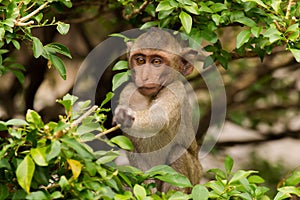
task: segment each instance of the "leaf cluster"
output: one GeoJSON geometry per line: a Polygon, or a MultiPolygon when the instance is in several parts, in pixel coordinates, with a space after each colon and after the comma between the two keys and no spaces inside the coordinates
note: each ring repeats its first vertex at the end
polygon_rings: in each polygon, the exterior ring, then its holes
{"type": "Polygon", "coordinates": [[[16,63],[14,59],[10,57],[11,49],[20,50],[22,41],[32,43],[33,56],[37,58],[41,56],[49,60],[49,67],[53,65],[58,71],[62,78],[66,79],[66,74],[65,67],[61,59],[55,54],[61,54],[71,59],[71,55],[67,48],[60,44],[49,44],[44,46],[40,40],[32,34],[32,30],[35,28],[50,26],[56,26],[58,32],[64,36],[69,30],[69,24],[58,21],[53,17],[47,15],[47,11],[54,9],[60,9],[61,4],[70,8],[72,5],[71,1],[67,0],[53,0],[33,1],[29,0],[23,1],[13,1],[3,0],[0,4],[0,13],[1,17],[0,26],[0,76],[10,71],[15,74],[19,81],[23,84],[24,82],[24,77],[23,73],[25,70],[24,66],[16,63]]]}
{"type": "MultiPolygon", "coordinates": [[[[265,55],[272,53],[273,47],[286,45],[287,50],[291,51],[298,62],[300,61],[299,24],[299,15],[300,3],[297,1],[271,0],[246,0],[224,1],[167,0],[157,0],[150,3],[143,11],[131,18],[136,23],[135,19],[142,15],[151,16],[151,19],[146,22],[141,22],[141,29],[155,26],[183,31],[190,37],[189,42],[191,47],[198,48],[203,41],[207,44],[204,48],[207,52],[211,52],[211,56],[212,60],[206,60],[204,66],[205,67],[209,66],[212,61],[220,63],[224,68],[228,68],[228,63],[231,59],[256,55],[263,59],[265,55]],[[223,29],[227,27],[236,27],[237,33],[235,39],[231,42],[235,42],[235,48],[231,50],[227,50],[219,39],[227,32],[223,29]]],[[[132,1],[127,1],[123,0],[122,3],[123,10],[137,9],[141,2],[138,1],[133,5],[132,1]]]]}
{"type": "MultiPolygon", "coordinates": [[[[120,154],[116,147],[131,151],[133,147],[129,139],[123,136],[117,136],[110,139],[98,137],[96,133],[105,131],[103,124],[106,119],[106,113],[109,109],[101,107],[113,97],[112,93],[108,93],[107,97],[99,107],[90,107],[90,101],[79,102],[76,96],[66,95],[57,102],[64,106],[66,114],[60,117],[60,121],[45,124],[37,112],[33,110],[28,110],[25,119],[12,119],[5,122],[0,120],[0,130],[9,132],[10,138],[1,139],[0,164],[0,199],[112,199],[122,200],[129,199],[153,199],[157,200],[174,199],[193,199],[197,200],[214,199],[270,199],[266,193],[269,189],[261,185],[264,181],[257,171],[245,170],[232,171],[234,161],[229,157],[225,157],[225,170],[217,169],[212,169],[207,172],[214,174],[214,179],[203,185],[192,186],[188,178],[180,174],[170,167],[165,165],[156,166],[145,172],[131,166],[117,166],[114,161],[120,154]],[[156,192],[155,180],[163,181],[181,188],[192,187],[192,193],[188,194],[178,191],[169,191],[165,193],[156,192]],[[95,151],[84,142],[88,141],[101,141],[111,146],[111,150],[95,151]],[[77,109],[73,109],[75,104],[77,109]]],[[[300,196],[299,190],[296,186],[299,182],[299,171],[295,172],[281,182],[275,200],[287,199],[292,195],[300,196]]]]}

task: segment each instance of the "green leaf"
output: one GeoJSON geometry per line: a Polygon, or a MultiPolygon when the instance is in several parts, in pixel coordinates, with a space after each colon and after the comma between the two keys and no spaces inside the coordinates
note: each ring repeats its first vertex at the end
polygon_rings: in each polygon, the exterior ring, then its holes
{"type": "Polygon", "coordinates": [[[226,174],[223,170],[216,168],[214,169],[209,169],[208,172],[211,173],[215,174],[215,176],[221,178],[222,179],[226,179],[226,174]]]}
{"type": "Polygon", "coordinates": [[[167,174],[155,176],[155,178],[168,183],[175,186],[182,188],[183,187],[192,187],[192,185],[189,179],[185,176],[178,173],[176,174],[167,174]]]}
{"type": "Polygon", "coordinates": [[[15,192],[14,193],[13,197],[12,195],[12,200],[15,200],[26,199],[27,194],[26,193],[24,190],[20,189],[15,192]]]}
{"type": "Polygon", "coordinates": [[[243,45],[249,41],[251,35],[251,31],[249,30],[244,30],[240,32],[237,37],[236,47],[237,49],[241,47],[243,45]]]}
{"type": "Polygon", "coordinates": [[[65,107],[65,108],[67,112],[70,112],[72,108],[72,107],[78,99],[79,98],[72,95],[68,94],[67,94],[63,97],[62,101],[61,99],[56,101],[61,104],[65,107]]]}
{"type": "Polygon", "coordinates": [[[0,184],[0,200],[4,200],[5,199],[9,196],[9,192],[7,186],[5,185],[0,184]]]}
{"type": "Polygon", "coordinates": [[[62,176],[61,176],[58,184],[59,184],[62,189],[68,188],[69,187],[69,183],[66,177],[64,175],[62,176]]]}
{"type": "Polygon", "coordinates": [[[252,175],[254,176],[250,176],[248,179],[249,182],[252,183],[258,184],[263,183],[266,181],[261,177],[257,175],[252,175]]]}
{"type": "Polygon", "coordinates": [[[31,124],[32,124],[36,127],[38,128],[42,128],[44,125],[43,121],[42,121],[41,117],[36,111],[32,110],[29,109],[26,114],[26,121],[31,124]]]}
{"type": "Polygon", "coordinates": [[[249,27],[255,27],[257,25],[255,21],[247,17],[242,17],[240,18],[234,20],[234,21],[245,25],[249,27]]]}
{"type": "Polygon", "coordinates": [[[299,198],[300,196],[300,188],[293,186],[284,186],[286,187],[278,188],[278,192],[279,191],[286,194],[293,194],[298,196],[299,198]]]}
{"type": "Polygon", "coordinates": [[[244,178],[246,178],[250,175],[254,173],[257,173],[257,171],[250,171],[252,170],[247,171],[241,170],[239,170],[233,174],[233,176],[229,182],[229,184],[234,182],[239,181],[244,178]]]}
{"type": "Polygon", "coordinates": [[[254,2],[261,6],[265,8],[268,8],[267,5],[264,4],[263,1],[259,0],[241,0],[244,2],[254,2]]]}
{"type": "Polygon", "coordinates": [[[158,12],[173,9],[171,8],[175,8],[174,7],[170,5],[169,1],[164,0],[166,1],[161,1],[156,8],[156,10],[154,11],[158,12]]]}
{"type": "Polygon", "coordinates": [[[5,29],[4,28],[0,28],[0,41],[2,41],[5,35],[5,29]]]}
{"type": "Polygon", "coordinates": [[[212,189],[215,193],[219,195],[223,193],[224,189],[225,189],[223,183],[220,181],[211,181],[209,182],[204,185],[212,189]]]}
{"type": "Polygon", "coordinates": [[[143,24],[140,28],[142,30],[150,28],[158,25],[160,23],[156,21],[149,21],[151,22],[147,22],[143,24]]]}
{"type": "Polygon", "coordinates": [[[50,195],[51,199],[63,199],[64,196],[63,195],[60,191],[56,191],[54,192],[50,195]]]}
{"type": "Polygon", "coordinates": [[[6,122],[5,123],[6,126],[12,125],[13,126],[24,126],[29,125],[25,120],[21,119],[11,119],[6,122]]]}
{"type": "Polygon", "coordinates": [[[63,55],[71,59],[72,57],[70,52],[68,48],[65,46],[61,44],[57,43],[49,43],[51,44],[47,44],[45,47],[49,52],[58,53],[63,55]]]}
{"type": "Polygon", "coordinates": [[[42,191],[35,191],[37,192],[33,192],[26,196],[26,199],[33,200],[38,200],[36,199],[43,200],[47,200],[49,199],[46,194],[42,191]]]}
{"type": "Polygon", "coordinates": [[[42,166],[47,166],[48,164],[46,157],[46,153],[47,147],[42,147],[44,148],[31,148],[30,150],[31,156],[37,165],[42,166]]]}
{"type": "Polygon", "coordinates": [[[265,37],[269,38],[269,41],[272,43],[277,42],[275,41],[281,40],[282,36],[281,38],[281,32],[279,31],[275,28],[271,27],[272,28],[267,29],[264,34],[264,38],[265,37]]]}
{"type": "Polygon", "coordinates": [[[226,157],[224,162],[227,175],[230,175],[234,162],[234,161],[230,156],[226,156],[226,157]]]}
{"type": "Polygon", "coordinates": [[[187,34],[189,34],[191,30],[193,21],[192,22],[192,17],[190,15],[183,11],[181,11],[179,15],[179,18],[187,34]]]}
{"type": "Polygon", "coordinates": [[[115,93],[109,92],[106,94],[106,97],[102,102],[100,106],[101,109],[107,102],[108,102],[113,98],[114,94],[115,93]]]}
{"type": "Polygon", "coordinates": [[[16,172],[17,180],[20,186],[29,194],[30,192],[30,188],[32,179],[35,169],[35,165],[33,161],[29,155],[27,155],[21,162],[18,166],[16,172]]]}
{"type": "Polygon", "coordinates": [[[290,48],[289,50],[291,51],[293,55],[297,62],[300,62],[300,50],[298,49],[290,48]]]}
{"type": "Polygon", "coordinates": [[[84,146],[75,139],[73,138],[61,138],[61,141],[69,147],[73,149],[82,157],[88,159],[94,159],[94,155],[89,151],[87,150],[85,146],[84,146]]]}
{"type": "Polygon", "coordinates": [[[40,184],[46,186],[49,184],[50,176],[51,173],[49,173],[49,168],[47,167],[36,166],[34,174],[33,179],[37,184],[40,184]]]}
{"type": "Polygon", "coordinates": [[[10,70],[17,78],[19,82],[20,82],[23,86],[24,84],[25,77],[23,73],[18,70],[10,69],[10,70]]]}
{"type": "Polygon", "coordinates": [[[227,6],[225,4],[219,3],[214,3],[210,8],[212,9],[214,13],[221,12],[219,11],[227,10],[227,6]]]}
{"type": "Polygon", "coordinates": [[[14,46],[17,50],[20,50],[20,43],[16,40],[12,40],[12,42],[14,46]]]}
{"type": "Polygon", "coordinates": [[[121,60],[117,62],[112,69],[113,71],[122,70],[128,69],[128,61],[121,60]]]}
{"type": "Polygon", "coordinates": [[[271,6],[277,14],[281,9],[280,10],[280,5],[282,2],[282,0],[272,0],[271,6]]]}
{"type": "Polygon", "coordinates": [[[298,184],[299,182],[300,184],[300,171],[294,171],[292,175],[287,178],[285,182],[286,184],[286,185],[290,186],[294,186],[298,184]]]}
{"type": "Polygon", "coordinates": [[[209,192],[205,186],[199,184],[195,186],[194,186],[192,191],[192,195],[191,195],[193,200],[207,200],[209,196],[209,192]]]}
{"type": "Polygon", "coordinates": [[[143,200],[147,195],[145,188],[137,184],[136,184],[133,189],[133,192],[137,199],[139,200],[143,200]]]}
{"type": "Polygon", "coordinates": [[[282,192],[278,192],[274,198],[274,200],[279,200],[286,199],[290,197],[291,197],[291,195],[287,193],[282,192]]]}
{"type": "Polygon", "coordinates": [[[34,57],[37,58],[41,56],[43,52],[43,45],[40,40],[36,37],[33,37],[31,38],[33,42],[33,49],[32,47],[34,57]]]}
{"type": "Polygon", "coordinates": [[[66,80],[66,70],[65,66],[63,62],[59,57],[52,54],[47,54],[49,55],[49,59],[51,63],[58,71],[61,77],[65,80],[66,80]]]}
{"type": "Polygon", "coordinates": [[[114,151],[101,151],[101,153],[99,152],[96,153],[100,154],[98,153],[103,154],[99,156],[101,157],[96,161],[98,165],[99,164],[103,164],[108,163],[112,161],[117,158],[120,154],[118,152],[114,151]]]}
{"type": "Polygon", "coordinates": [[[259,27],[255,26],[251,28],[251,33],[257,38],[258,38],[262,30],[262,27],[259,27]]]}
{"type": "Polygon", "coordinates": [[[129,70],[125,72],[117,73],[117,74],[113,76],[112,85],[113,83],[112,90],[113,91],[114,91],[120,86],[124,83],[129,80],[130,72],[129,70]]]}
{"type": "Polygon", "coordinates": [[[47,151],[46,160],[49,161],[54,158],[58,156],[60,154],[61,150],[61,144],[58,140],[54,140],[51,144],[47,149],[47,151]]]}
{"type": "Polygon", "coordinates": [[[121,136],[116,136],[110,139],[111,142],[117,145],[121,148],[125,150],[127,150],[132,151],[134,148],[130,140],[125,136],[119,135],[121,136]]]}
{"type": "Polygon", "coordinates": [[[197,6],[197,3],[196,5],[190,6],[184,6],[183,9],[185,9],[187,12],[197,15],[199,14],[199,10],[197,6]]]}
{"type": "Polygon", "coordinates": [[[1,158],[0,161],[0,170],[1,168],[5,168],[9,170],[11,169],[11,168],[10,164],[6,158],[1,158]]]}
{"type": "Polygon", "coordinates": [[[218,41],[218,37],[216,33],[207,29],[201,31],[201,35],[203,38],[204,39],[209,42],[213,44],[214,44],[218,41]]]}
{"type": "Polygon", "coordinates": [[[67,34],[69,30],[70,26],[70,24],[67,24],[62,22],[58,22],[57,25],[57,29],[60,34],[63,35],[67,34]]]}

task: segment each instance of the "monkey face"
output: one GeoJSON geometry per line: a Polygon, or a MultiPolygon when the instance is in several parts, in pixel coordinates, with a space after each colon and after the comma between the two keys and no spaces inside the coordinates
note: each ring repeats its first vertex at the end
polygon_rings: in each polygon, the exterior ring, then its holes
{"type": "Polygon", "coordinates": [[[134,81],[137,86],[140,93],[146,96],[155,96],[160,90],[164,86],[170,81],[172,71],[169,67],[171,60],[172,55],[163,51],[154,50],[150,49],[142,49],[133,53],[130,57],[130,69],[132,69],[132,76],[134,81]]]}

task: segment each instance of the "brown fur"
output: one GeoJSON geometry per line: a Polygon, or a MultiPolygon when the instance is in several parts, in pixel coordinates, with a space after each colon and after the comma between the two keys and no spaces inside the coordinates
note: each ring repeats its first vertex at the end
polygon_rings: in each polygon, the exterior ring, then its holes
{"type": "MultiPolygon", "coordinates": [[[[120,124],[126,134],[131,140],[135,148],[134,152],[129,153],[129,160],[131,164],[143,170],[147,170],[159,164],[168,164],[180,173],[188,177],[193,185],[199,183],[202,171],[198,156],[199,147],[195,140],[195,134],[192,123],[192,111],[189,103],[188,96],[181,78],[191,72],[193,66],[181,56],[182,52],[186,55],[188,51],[182,49],[177,41],[168,33],[157,29],[146,33],[139,37],[135,43],[129,45],[129,67],[132,71],[133,82],[128,84],[123,90],[120,95],[119,104],[115,111],[114,121],[120,124]],[[161,46],[155,50],[151,45],[161,46]],[[171,40],[172,44],[168,44],[171,40]]],[[[172,189],[178,190],[180,189],[165,183],[158,182],[158,190],[165,191],[172,189]]],[[[189,188],[183,190],[189,193],[189,188]]]]}

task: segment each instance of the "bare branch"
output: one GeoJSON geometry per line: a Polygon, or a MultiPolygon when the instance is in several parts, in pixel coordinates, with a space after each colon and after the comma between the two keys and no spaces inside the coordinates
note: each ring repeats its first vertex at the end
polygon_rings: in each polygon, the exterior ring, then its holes
{"type": "Polygon", "coordinates": [[[26,21],[30,19],[32,17],[37,14],[46,7],[49,3],[50,2],[47,2],[43,4],[35,10],[30,13],[27,15],[17,20],[15,23],[16,26],[24,26],[33,24],[32,21],[26,23],[26,21]]]}
{"type": "Polygon", "coordinates": [[[123,11],[123,15],[124,19],[128,20],[133,16],[136,14],[142,13],[140,12],[145,9],[149,3],[149,1],[145,1],[138,9],[134,9],[129,15],[126,15],[123,11]]]}
{"type": "Polygon", "coordinates": [[[84,119],[90,115],[92,113],[99,107],[95,105],[96,106],[94,106],[91,108],[85,113],[71,124],[70,128],[71,126],[71,128],[74,127],[83,121],[83,119],[84,119]]]}
{"type": "Polygon", "coordinates": [[[117,125],[107,130],[96,135],[95,138],[99,138],[114,131],[118,130],[121,126],[120,124],[117,125]]]}

